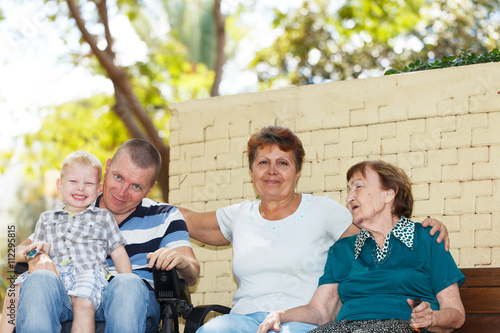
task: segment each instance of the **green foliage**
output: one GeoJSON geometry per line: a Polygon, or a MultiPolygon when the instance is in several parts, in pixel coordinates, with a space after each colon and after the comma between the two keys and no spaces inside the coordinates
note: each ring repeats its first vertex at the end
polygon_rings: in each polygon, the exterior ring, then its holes
{"type": "Polygon", "coordinates": [[[62,105],[39,110],[43,118],[41,128],[38,132],[24,135],[24,139],[28,152],[21,157],[21,161],[26,167],[27,175],[33,179],[48,170],[58,170],[64,157],[75,150],[86,150],[94,154],[104,163],[114,152],[118,146],[129,138],[126,128],[116,115],[110,109],[113,101],[110,97],[103,95],[98,95],[87,99],[69,102],[62,105]]]}
{"type": "Polygon", "coordinates": [[[475,64],[483,63],[496,62],[500,62],[500,52],[498,48],[491,51],[480,54],[474,53],[470,50],[461,49],[461,53],[457,56],[453,55],[445,56],[442,59],[424,63],[417,59],[414,63],[410,63],[409,65],[404,67],[401,71],[396,69],[387,70],[384,75],[388,75],[395,74],[418,71],[431,69],[435,69],[475,64]]]}
{"type": "Polygon", "coordinates": [[[442,58],[461,48],[471,50],[479,54],[496,47],[500,36],[500,0],[465,0],[459,1],[438,0],[434,1],[422,0],[383,0],[379,1],[361,0],[346,0],[340,4],[325,0],[304,0],[302,7],[284,14],[277,11],[274,26],[284,31],[272,46],[261,51],[257,54],[250,66],[257,71],[259,81],[264,89],[292,85],[302,85],[381,75],[389,68],[403,67],[410,58],[442,58]]]}

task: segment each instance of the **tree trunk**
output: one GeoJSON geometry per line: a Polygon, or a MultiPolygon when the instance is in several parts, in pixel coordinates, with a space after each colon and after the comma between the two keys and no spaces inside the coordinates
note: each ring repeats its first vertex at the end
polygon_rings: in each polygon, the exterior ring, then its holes
{"type": "Polygon", "coordinates": [[[162,158],[162,168],[159,176],[158,183],[162,191],[164,201],[168,203],[169,183],[169,148],[164,143],[151,119],[140,103],[132,88],[130,80],[124,70],[114,64],[115,55],[112,49],[113,39],[111,35],[108,23],[106,0],[96,2],[104,29],[107,46],[104,52],[98,48],[96,39],[87,30],[79,9],[74,0],[66,0],[72,16],[76,21],[78,27],[82,34],[83,39],[87,42],[101,65],[105,70],[108,77],[112,80],[115,90],[115,104],[113,110],[120,118],[128,129],[131,137],[144,139],[150,141],[158,150],[162,158]]]}
{"type": "Polygon", "coordinates": [[[219,96],[219,87],[221,80],[223,69],[223,65],[225,61],[225,55],[224,51],[225,41],[225,20],[222,14],[220,9],[221,5],[221,0],[214,0],[214,6],[213,10],[214,20],[216,28],[216,60],[214,68],[215,72],[215,76],[211,91],[211,96],[219,96]]]}

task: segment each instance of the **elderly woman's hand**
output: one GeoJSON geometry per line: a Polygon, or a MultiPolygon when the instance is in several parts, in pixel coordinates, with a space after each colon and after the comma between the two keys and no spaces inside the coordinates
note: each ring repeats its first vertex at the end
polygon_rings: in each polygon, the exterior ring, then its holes
{"type": "Polygon", "coordinates": [[[413,328],[426,328],[432,326],[433,311],[430,306],[430,303],[426,302],[422,302],[421,304],[414,308],[414,301],[408,298],[407,301],[408,305],[413,308],[411,316],[410,326],[413,328]]]}
{"type": "Polygon", "coordinates": [[[276,332],[280,332],[281,320],[281,314],[285,311],[276,311],[270,313],[261,324],[258,329],[257,333],[266,333],[270,330],[272,329],[276,332]]]}

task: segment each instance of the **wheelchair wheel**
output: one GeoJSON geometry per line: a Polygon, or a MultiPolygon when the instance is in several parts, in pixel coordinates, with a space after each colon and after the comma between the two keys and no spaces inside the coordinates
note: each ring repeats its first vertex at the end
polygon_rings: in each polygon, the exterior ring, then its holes
{"type": "Polygon", "coordinates": [[[163,305],[162,307],[160,321],[160,327],[159,332],[164,333],[179,333],[178,324],[178,319],[176,310],[174,304],[168,303],[163,305]]]}

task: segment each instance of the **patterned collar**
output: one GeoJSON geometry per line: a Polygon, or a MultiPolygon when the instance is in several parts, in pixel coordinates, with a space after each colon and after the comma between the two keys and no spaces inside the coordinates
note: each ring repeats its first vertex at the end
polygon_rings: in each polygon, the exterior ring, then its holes
{"type": "MultiPolygon", "coordinates": [[[[401,217],[399,222],[387,236],[384,243],[383,250],[376,244],[377,248],[377,261],[381,261],[387,256],[388,250],[389,241],[391,234],[397,239],[399,240],[409,248],[413,250],[413,245],[415,226],[414,222],[405,217],[401,217]]],[[[355,259],[357,259],[365,243],[368,238],[373,238],[370,233],[366,229],[362,229],[356,238],[355,243],[355,247],[354,251],[355,259]]]]}

